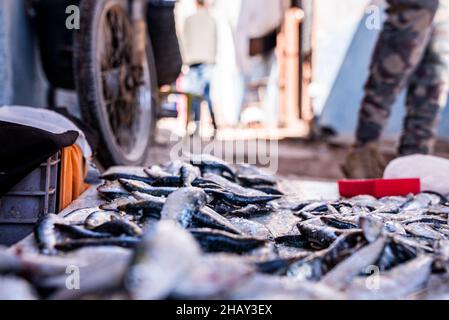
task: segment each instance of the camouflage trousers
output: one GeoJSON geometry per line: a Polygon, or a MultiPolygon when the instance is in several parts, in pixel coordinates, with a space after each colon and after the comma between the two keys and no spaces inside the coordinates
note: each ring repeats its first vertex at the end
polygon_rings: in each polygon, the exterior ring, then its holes
{"type": "Polygon", "coordinates": [[[433,151],[436,129],[440,112],[446,105],[449,92],[449,0],[387,0],[389,6],[387,11],[388,17],[378,40],[370,68],[370,75],[365,87],[365,94],[360,111],[357,132],[357,139],[359,146],[378,140],[390,115],[392,106],[405,86],[407,90],[406,108],[407,112],[400,144],[399,153],[403,155],[418,153],[426,154],[433,151]]]}

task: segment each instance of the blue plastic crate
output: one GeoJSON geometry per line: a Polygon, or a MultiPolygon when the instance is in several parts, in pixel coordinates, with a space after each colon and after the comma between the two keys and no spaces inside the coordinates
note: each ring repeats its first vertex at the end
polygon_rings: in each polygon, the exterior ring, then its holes
{"type": "Polygon", "coordinates": [[[13,188],[4,197],[0,198],[0,244],[5,245],[13,245],[32,233],[34,225],[41,216],[56,212],[58,183],[60,156],[57,154],[50,158],[38,168],[37,168],[13,188]]]}

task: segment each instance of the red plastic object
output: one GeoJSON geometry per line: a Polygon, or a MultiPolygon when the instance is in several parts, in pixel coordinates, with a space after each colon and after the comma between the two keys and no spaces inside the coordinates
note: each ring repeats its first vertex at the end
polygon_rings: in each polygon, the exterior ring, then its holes
{"type": "Polygon", "coordinates": [[[338,182],[340,194],[343,197],[349,198],[361,195],[371,195],[377,198],[380,198],[388,196],[405,196],[409,194],[415,194],[420,193],[421,189],[420,178],[414,178],[412,179],[383,179],[361,180],[341,180],[338,182]]]}

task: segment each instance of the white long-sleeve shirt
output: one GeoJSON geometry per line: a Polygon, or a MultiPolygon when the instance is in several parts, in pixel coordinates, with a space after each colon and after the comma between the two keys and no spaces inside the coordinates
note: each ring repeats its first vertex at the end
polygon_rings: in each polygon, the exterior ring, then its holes
{"type": "Polygon", "coordinates": [[[217,27],[215,19],[206,9],[200,8],[195,14],[187,18],[184,25],[183,36],[184,56],[185,64],[190,65],[202,63],[207,64],[213,64],[216,62],[217,48],[218,41],[217,40],[217,27]]]}

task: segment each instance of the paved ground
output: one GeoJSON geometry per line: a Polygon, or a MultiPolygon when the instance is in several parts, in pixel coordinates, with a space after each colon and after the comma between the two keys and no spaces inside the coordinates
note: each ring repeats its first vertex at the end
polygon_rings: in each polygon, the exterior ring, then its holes
{"type": "MultiPolygon", "coordinates": [[[[346,140],[335,140],[331,142],[310,141],[304,138],[286,138],[278,141],[278,169],[277,174],[290,180],[300,179],[307,179],[327,181],[332,181],[343,178],[340,168],[350,147],[350,143],[346,140]]],[[[169,140],[170,132],[166,130],[160,130],[156,143],[151,150],[148,159],[148,165],[166,162],[170,160],[170,153],[176,145],[169,140]]],[[[237,141],[246,146],[241,150],[236,151],[231,148],[226,151],[225,145],[229,145],[230,139],[220,139],[213,142],[207,141],[202,141],[201,147],[205,148],[209,147],[215,150],[222,150],[225,157],[234,156],[248,157],[248,152],[253,151],[247,146],[255,142],[254,138],[250,139],[245,138],[239,140],[234,136],[234,145],[237,141]]],[[[382,145],[382,150],[386,157],[392,159],[395,154],[395,143],[386,141],[382,145]]],[[[449,158],[449,143],[438,142],[436,150],[436,155],[449,158]]]]}

